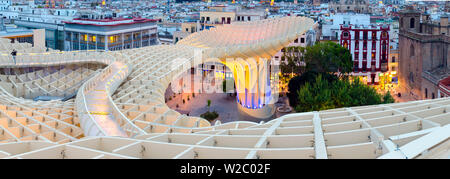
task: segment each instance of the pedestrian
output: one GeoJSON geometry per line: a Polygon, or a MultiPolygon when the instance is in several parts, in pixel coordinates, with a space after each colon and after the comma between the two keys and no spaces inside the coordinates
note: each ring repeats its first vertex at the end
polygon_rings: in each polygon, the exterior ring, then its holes
{"type": "Polygon", "coordinates": [[[16,58],[17,52],[14,48],[13,51],[12,50],[11,54],[13,58],[14,64],[16,64],[16,58]]]}

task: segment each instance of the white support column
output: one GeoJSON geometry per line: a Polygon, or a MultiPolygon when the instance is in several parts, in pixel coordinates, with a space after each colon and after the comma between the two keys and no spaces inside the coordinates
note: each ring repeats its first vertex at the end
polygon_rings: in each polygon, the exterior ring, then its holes
{"type": "Polygon", "coordinates": [[[86,39],[86,43],[85,41],[86,45],[86,49],[89,50],[89,34],[86,34],[87,38],[86,39]]]}
{"type": "Polygon", "coordinates": [[[109,51],[108,46],[108,37],[109,36],[105,35],[105,51],[109,51]]]}
{"type": "Polygon", "coordinates": [[[73,48],[73,39],[74,41],[73,36],[73,32],[71,32],[70,43],[70,51],[71,51],[75,50],[73,48]]]}
{"type": "Polygon", "coordinates": [[[78,32],[78,43],[79,47],[78,45],[78,50],[81,50],[81,39],[80,41],[81,37],[81,33],[78,32]]]}
{"type": "Polygon", "coordinates": [[[122,39],[121,37],[122,43],[122,50],[125,49],[124,40],[124,36],[125,38],[124,33],[122,33],[121,35],[122,39]]]}
{"type": "Polygon", "coordinates": [[[324,138],[323,130],[322,128],[321,119],[318,112],[316,111],[315,110],[313,119],[314,133],[314,139],[315,157],[317,159],[328,159],[326,146],[324,138]]]}
{"type": "Polygon", "coordinates": [[[96,39],[95,41],[96,45],[95,46],[95,50],[98,50],[98,46],[99,36],[97,35],[95,35],[96,39]]]}

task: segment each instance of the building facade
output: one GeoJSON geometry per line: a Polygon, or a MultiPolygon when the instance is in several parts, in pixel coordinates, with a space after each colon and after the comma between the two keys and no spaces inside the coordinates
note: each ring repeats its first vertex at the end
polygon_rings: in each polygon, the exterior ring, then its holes
{"type": "Polygon", "coordinates": [[[340,28],[341,24],[348,24],[369,26],[371,24],[370,19],[370,15],[365,14],[347,13],[340,13],[336,14],[333,14],[322,22],[322,32],[320,37],[321,39],[319,40],[323,40],[339,42],[340,38],[341,30],[340,28]]]}
{"type": "Polygon", "coordinates": [[[378,85],[380,81],[380,76],[383,76],[388,70],[389,44],[389,35],[390,27],[387,25],[380,25],[362,26],[343,24],[341,27],[340,41],[339,42],[342,46],[350,50],[354,66],[352,74],[354,76],[361,76],[367,84],[371,84],[378,85]]]}
{"type": "Polygon", "coordinates": [[[117,50],[143,47],[158,44],[157,35],[157,29],[156,20],[141,18],[126,19],[122,18],[116,19],[104,19],[100,20],[82,19],[75,19],[69,22],[66,22],[64,27],[65,37],[65,50],[71,51],[72,50],[108,50],[113,51],[117,50]]]}
{"type": "Polygon", "coordinates": [[[370,4],[369,0],[331,0],[329,4],[330,11],[331,10],[339,13],[343,12],[347,12],[364,13],[370,13],[370,4]]]}
{"type": "Polygon", "coordinates": [[[450,76],[450,56],[448,55],[450,52],[450,26],[446,13],[436,20],[431,19],[430,16],[414,9],[409,7],[400,13],[399,54],[399,85],[412,96],[416,99],[431,99],[441,97],[438,93],[439,87],[439,81],[450,76]]]}

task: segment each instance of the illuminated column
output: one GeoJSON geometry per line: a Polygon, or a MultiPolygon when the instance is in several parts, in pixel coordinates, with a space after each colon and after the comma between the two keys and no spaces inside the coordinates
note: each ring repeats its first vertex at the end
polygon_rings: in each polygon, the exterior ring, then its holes
{"type": "Polygon", "coordinates": [[[270,83],[270,72],[269,67],[270,61],[266,59],[259,59],[249,58],[244,60],[239,58],[235,60],[227,61],[226,62],[227,67],[230,68],[234,76],[237,94],[237,102],[238,108],[248,116],[262,119],[271,117],[274,113],[273,102],[273,96],[270,83]]]}

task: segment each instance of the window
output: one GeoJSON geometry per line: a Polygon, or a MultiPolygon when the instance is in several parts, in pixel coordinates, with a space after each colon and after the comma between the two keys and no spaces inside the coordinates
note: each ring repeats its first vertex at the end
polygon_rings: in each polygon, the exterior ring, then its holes
{"type": "Polygon", "coordinates": [[[368,34],[365,30],[365,32],[363,32],[363,39],[366,40],[368,39],[368,34]]]}
{"type": "Polygon", "coordinates": [[[305,43],[305,38],[301,38],[301,43],[305,43]]]}
{"type": "Polygon", "coordinates": [[[396,59],[395,60],[395,56],[392,57],[392,62],[394,63],[396,59]]]}
{"type": "Polygon", "coordinates": [[[109,36],[109,43],[115,43],[117,40],[117,36],[109,36]]]}
{"type": "Polygon", "coordinates": [[[344,37],[348,37],[349,36],[348,32],[344,32],[343,35],[344,37]]]}
{"type": "Polygon", "coordinates": [[[428,98],[428,91],[426,87],[425,90],[425,98],[428,98]]]}
{"type": "Polygon", "coordinates": [[[249,15],[248,17],[248,21],[251,21],[251,17],[249,15]]]}
{"type": "Polygon", "coordinates": [[[240,21],[241,18],[239,17],[241,16],[237,16],[237,21],[240,21]]]}
{"type": "Polygon", "coordinates": [[[294,40],[294,43],[298,43],[298,38],[294,40]]]}
{"type": "Polygon", "coordinates": [[[410,20],[410,28],[415,28],[415,20],[416,19],[412,18],[410,20]]]}
{"type": "Polygon", "coordinates": [[[190,29],[186,28],[186,32],[189,32],[189,30],[190,29]]]}
{"type": "Polygon", "coordinates": [[[415,49],[413,45],[414,44],[411,44],[410,49],[410,57],[413,57],[415,54],[415,49]]]}

